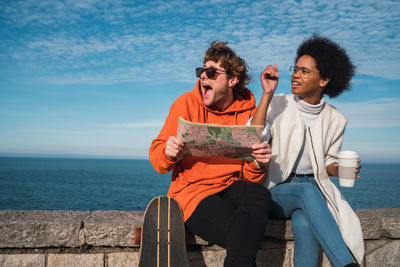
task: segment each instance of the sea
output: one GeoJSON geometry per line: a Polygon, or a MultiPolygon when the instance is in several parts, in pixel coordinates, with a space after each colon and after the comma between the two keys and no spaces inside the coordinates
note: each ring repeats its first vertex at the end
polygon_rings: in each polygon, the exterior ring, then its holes
{"type": "MultiPolygon", "coordinates": [[[[74,210],[78,211],[99,210],[144,210],[151,199],[157,196],[167,194],[171,178],[171,173],[165,174],[158,174],[148,160],[118,159],[49,158],[0,157],[0,209],[5,210],[74,210]]],[[[400,177],[398,173],[400,169],[400,164],[363,163],[359,179],[357,179],[354,188],[339,187],[337,178],[331,178],[351,205],[355,209],[400,208],[400,177]]]]}

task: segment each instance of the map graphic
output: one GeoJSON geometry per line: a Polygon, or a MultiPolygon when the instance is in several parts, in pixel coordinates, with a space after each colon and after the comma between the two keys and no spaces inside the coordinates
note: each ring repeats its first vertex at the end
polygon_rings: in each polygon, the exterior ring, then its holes
{"type": "Polygon", "coordinates": [[[255,126],[233,125],[224,125],[200,123],[195,123],[187,121],[180,117],[178,125],[178,131],[177,138],[184,143],[184,147],[178,155],[178,160],[188,156],[205,157],[224,157],[235,158],[250,161],[254,160],[251,154],[252,150],[251,148],[253,144],[260,143],[260,137],[264,127],[259,125],[255,126]]]}

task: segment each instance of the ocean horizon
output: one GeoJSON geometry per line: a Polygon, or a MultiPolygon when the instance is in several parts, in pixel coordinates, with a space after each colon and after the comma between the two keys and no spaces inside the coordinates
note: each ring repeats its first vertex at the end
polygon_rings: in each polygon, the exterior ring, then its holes
{"type": "MultiPolygon", "coordinates": [[[[61,153],[10,153],[0,152],[0,159],[3,158],[41,158],[46,159],[50,158],[69,159],[99,159],[132,160],[149,160],[149,156],[125,156],[119,155],[85,154],[61,153]]],[[[367,158],[362,157],[361,164],[366,163],[371,164],[369,163],[376,164],[400,164],[400,159],[394,158],[389,159],[381,157],[376,158],[366,157],[367,158]]]]}
{"type": "MultiPolygon", "coordinates": [[[[167,174],[158,174],[153,168],[148,159],[114,158],[115,157],[103,158],[76,157],[60,156],[41,156],[0,156],[0,209],[5,210],[76,210],[80,211],[93,210],[144,210],[151,199],[159,195],[166,195],[170,184],[171,172],[167,174]]],[[[360,177],[352,188],[339,187],[337,178],[331,178],[354,209],[400,208],[400,199],[397,194],[400,190],[400,179],[397,175],[397,171],[400,167],[400,163],[384,163],[362,162],[360,177]]]]}

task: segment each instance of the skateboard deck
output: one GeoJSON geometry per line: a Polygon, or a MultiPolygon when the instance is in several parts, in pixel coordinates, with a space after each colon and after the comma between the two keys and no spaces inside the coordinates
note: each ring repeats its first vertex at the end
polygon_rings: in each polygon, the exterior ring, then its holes
{"type": "Polygon", "coordinates": [[[188,267],[185,240],[185,229],[182,214],[179,205],[173,198],[161,196],[151,200],[144,214],[141,236],[141,242],[138,267],[188,267]]]}

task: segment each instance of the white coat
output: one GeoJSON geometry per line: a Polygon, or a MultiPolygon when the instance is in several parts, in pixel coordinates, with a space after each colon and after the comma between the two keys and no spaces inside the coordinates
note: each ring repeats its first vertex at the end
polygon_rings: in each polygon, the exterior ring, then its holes
{"type": "Polygon", "coordinates": [[[326,162],[330,162],[336,158],[342,143],[343,135],[347,120],[338,110],[326,103],[324,107],[316,119],[310,127],[306,127],[301,116],[296,99],[293,94],[287,95],[278,94],[273,96],[267,115],[267,121],[270,125],[271,143],[271,147],[272,153],[265,181],[265,185],[269,190],[276,185],[285,181],[291,173],[305,138],[308,145],[314,174],[314,178],[325,198],[329,208],[339,227],[344,240],[357,262],[361,264],[365,254],[363,236],[359,219],[353,210],[337,188],[331,181],[326,169],[326,162]]]}

